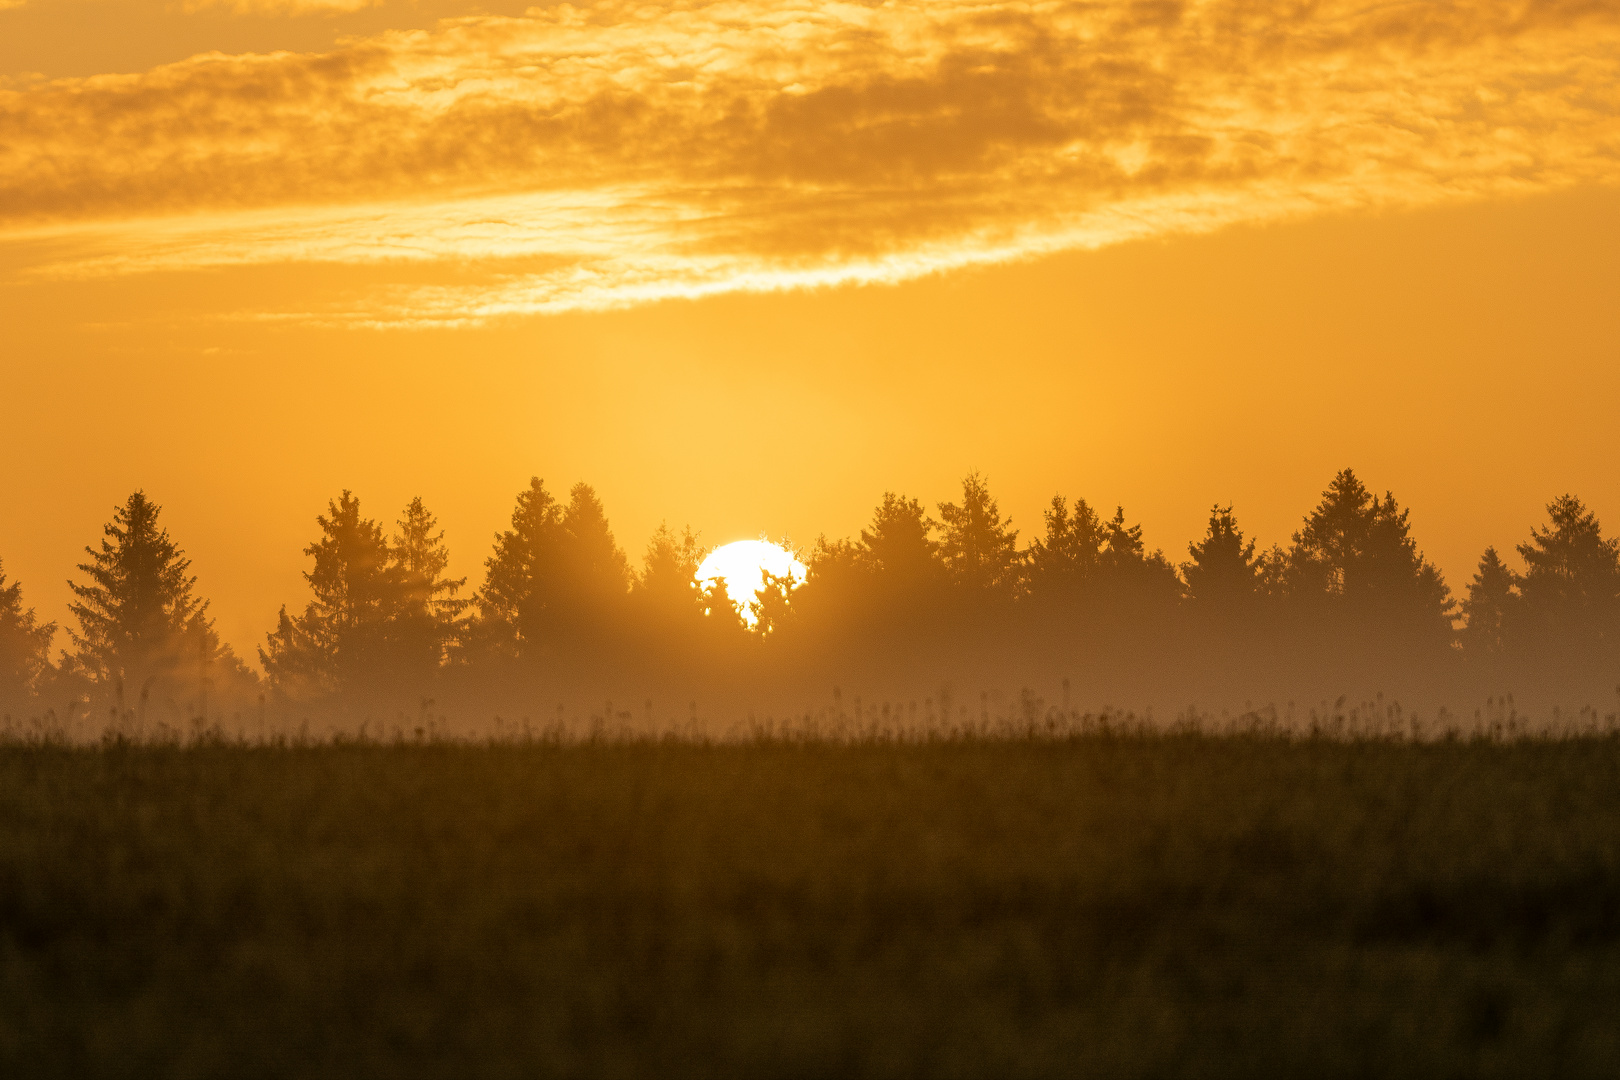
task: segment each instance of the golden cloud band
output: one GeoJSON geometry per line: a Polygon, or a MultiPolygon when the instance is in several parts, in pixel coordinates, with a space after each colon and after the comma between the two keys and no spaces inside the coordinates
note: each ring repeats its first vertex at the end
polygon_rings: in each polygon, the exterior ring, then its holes
{"type": "Polygon", "coordinates": [[[140,74],[62,80],[0,93],[0,242],[38,248],[24,260],[36,273],[79,275],[274,262],[481,263],[485,278],[427,289],[399,283],[306,317],[440,323],[729,291],[901,279],[963,265],[1282,217],[1612,183],[1620,173],[1620,17],[1605,5],[1581,3],[1418,3],[1365,8],[1341,2],[1284,10],[1214,1],[1099,5],[985,3],[604,5],[445,21],[432,31],[390,32],[323,54],[205,55],[140,74]]]}

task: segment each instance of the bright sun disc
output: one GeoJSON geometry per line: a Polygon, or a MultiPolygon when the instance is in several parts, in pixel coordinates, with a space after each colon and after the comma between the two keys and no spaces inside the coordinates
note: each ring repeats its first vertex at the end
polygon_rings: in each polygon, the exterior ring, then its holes
{"type": "Polygon", "coordinates": [[[779,576],[791,575],[795,582],[803,583],[807,574],[807,568],[782,546],[765,540],[745,540],[722,545],[708,554],[698,568],[695,577],[702,584],[718,578],[723,581],[727,595],[740,609],[745,622],[751,627],[758,621],[748,605],[756,598],[764,583],[764,571],[779,576]]]}

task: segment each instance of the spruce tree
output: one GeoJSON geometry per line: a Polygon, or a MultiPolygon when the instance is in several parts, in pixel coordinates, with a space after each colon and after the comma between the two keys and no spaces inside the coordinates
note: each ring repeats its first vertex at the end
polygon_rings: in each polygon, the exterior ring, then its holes
{"type": "Polygon", "coordinates": [[[601,502],[590,485],[578,483],[571,489],[569,503],[562,515],[558,536],[559,620],[574,633],[598,633],[619,624],[629,589],[631,576],[626,556],[617,545],[601,502]]]}
{"type": "Polygon", "coordinates": [[[1271,548],[1257,555],[1255,563],[1257,593],[1275,611],[1284,603],[1289,594],[1290,564],[1288,552],[1279,544],[1273,544],[1271,548]]]}
{"type": "Polygon", "coordinates": [[[486,562],[486,582],[477,595],[477,615],[470,628],[476,649],[498,656],[538,658],[543,647],[555,637],[563,530],[563,511],[539,477],[532,477],[528,488],[518,494],[509,529],[497,535],[494,551],[486,562]]]}
{"type": "Polygon", "coordinates": [[[1067,499],[1055,494],[1043,515],[1045,535],[1033,543],[1029,551],[1031,593],[1036,599],[1071,600],[1095,582],[1101,563],[1105,536],[1102,524],[1095,510],[1083,499],[1076,499],[1071,510],[1067,499]]]}
{"type": "Polygon", "coordinates": [[[1481,558],[1461,607],[1465,622],[1460,637],[1465,654],[1480,659],[1496,659],[1504,655],[1510,647],[1510,635],[1516,628],[1521,600],[1517,585],[1517,576],[1502,561],[1494,547],[1488,547],[1481,558]]]}
{"type": "Polygon", "coordinates": [[[338,690],[338,678],[331,662],[331,655],[316,638],[309,620],[289,614],[287,606],[283,603],[278,612],[276,628],[266,635],[266,644],[258,649],[259,659],[272,688],[284,695],[298,700],[308,700],[338,690]]]}
{"type": "Polygon", "coordinates": [[[3,565],[0,565],[0,706],[19,706],[39,688],[40,681],[50,668],[48,653],[56,628],[53,622],[39,622],[33,609],[24,607],[20,581],[7,585],[3,565]]]}
{"type": "Polygon", "coordinates": [[[1010,528],[1010,522],[1003,522],[996,501],[990,494],[984,478],[976,472],[963,479],[963,500],[961,504],[943,503],[938,504],[942,530],[940,551],[952,581],[971,595],[1011,598],[1019,587],[1021,556],[1017,548],[1017,531],[1010,528]]]}
{"type": "Polygon", "coordinates": [[[763,570],[761,588],[749,605],[749,609],[755,620],[754,631],[762,637],[766,637],[791,624],[796,618],[794,595],[802,585],[791,573],[779,575],[763,570]]]}
{"type": "MultiPolygon", "coordinates": [[[[796,637],[849,640],[851,636],[895,618],[898,597],[881,595],[875,584],[879,575],[874,569],[871,551],[865,545],[846,539],[830,540],[823,534],[802,556],[807,569],[806,580],[793,592],[792,605],[796,637]]],[[[902,609],[898,618],[908,618],[913,611],[902,609]]]]}
{"type": "Polygon", "coordinates": [[[297,696],[313,692],[347,692],[391,687],[400,677],[418,674],[409,670],[400,647],[399,633],[407,606],[407,589],[379,523],[362,516],[360,500],[346,489],[336,501],[329,501],[328,514],[316,516],[322,535],[303,551],[314,559],[314,567],[303,575],[313,594],[301,615],[293,619],[283,610],[260,655],[262,663],[278,687],[297,696]]]}
{"type": "Polygon", "coordinates": [[[159,524],[161,508],[138,490],[116,509],[99,547],[86,547],[90,560],[77,566],[88,581],[68,583],[77,599],[68,606],[79,626],[69,629],[73,668],[99,687],[129,687],[132,693],[144,693],[161,683],[163,694],[179,696],[187,685],[196,691],[216,657],[223,651],[207,613],[208,603],[195,595],[196,576],[189,574],[190,561],[159,524]]]}
{"type": "Polygon", "coordinates": [[[704,619],[703,624],[711,639],[724,640],[739,639],[747,629],[739,603],[730,596],[724,579],[716,577],[700,583],[700,599],[704,619]]]}
{"type": "Polygon", "coordinates": [[[875,510],[870,528],[862,529],[860,535],[860,559],[884,582],[900,587],[927,584],[940,570],[939,544],[930,537],[936,525],[927,515],[920,501],[891,492],[884,492],[882,501],[875,510]]]}
{"type": "Polygon", "coordinates": [[[1532,529],[1530,540],[1517,548],[1527,567],[1520,581],[1526,633],[1533,645],[1546,648],[1620,649],[1620,541],[1604,538],[1597,517],[1577,498],[1567,493],[1548,503],[1548,525],[1532,529]]]}
{"type": "Polygon", "coordinates": [[[450,556],[436,519],[418,496],[407,505],[396,526],[389,553],[402,592],[395,636],[410,666],[417,669],[437,668],[444,660],[460,629],[460,619],[472,601],[456,598],[467,580],[445,578],[450,556]]]}
{"type": "Polygon", "coordinates": [[[927,515],[921,501],[886,491],[874,512],[869,526],[861,530],[858,540],[829,545],[824,539],[809,555],[814,583],[793,600],[806,617],[798,621],[809,626],[819,623],[828,634],[840,635],[852,634],[858,624],[883,634],[902,632],[898,628],[934,620],[939,605],[945,601],[943,590],[947,577],[939,543],[931,536],[937,525],[927,515]]]}
{"type": "Polygon", "coordinates": [[[1409,511],[1400,507],[1390,492],[1381,499],[1373,495],[1350,469],[1338,473],[1295,537],[1289,556],[1289,593],[1292,600],[1305,606],[1304,615],[1320,608],[1342,629],[1364,636],[1438,645],[1449,643],[1453,635],[1451,621],[1455,605],[1438,569],[1419,552],[1410,534],[1409,511]]]}
{"type": "Polygon", "coordinates": [[[1293,590],[1303,597],[1354,595],[1363,585],[1361,578],[1368,558],[1368,540],[1375,511],[1375,498],[1349,468],[1337,474],[1324,493],[1321,501],[1306,519],[1303,527],[1294,534],[1291,555],[1291,583],[1293,590]]]}
{"type": "Polygon", "coordinates": [[[1229,506],[1214,505],[1211,510],[1206,534],[1200,541],[1188,545],[1191,558],[1181,569],[1188,597],[1194,604],[1231,611],[1247,607],[1254,600],[1258,588],[1259,560],[1256,555],[1256,542],[1252,539],[1246,540],[1229,506]]]}
{"type": "Polygon", "coordinates": [[[652,536],[645,551],[643,568],[632,585],[631,601],[635,621],[642,630],[656,635],[684,633],[699,625],[704,609],[703,591],[696,579],[697,570],[707,553],[689,527],[677,534],[664,523],[652,536]]]}
{"type": "Polygon", "coordinates": [[[1110,619],[1137,618],[1173,603],[1180,594],[1181,584],[1175,570],[1161,550],[1147,551],[1141,524],[1127,525],[1123,506],[1117,506],[1115,515],[1101,527],[1104,540],[1099,562],[1099,586],[1103,598],[1101,615],[1110,619]]]}

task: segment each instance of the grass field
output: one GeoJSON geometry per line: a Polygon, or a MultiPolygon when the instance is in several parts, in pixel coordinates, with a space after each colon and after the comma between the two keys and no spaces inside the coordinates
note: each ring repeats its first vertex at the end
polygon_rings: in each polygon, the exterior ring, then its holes
{"type": "Polygon", "coordinates": [[[1058,741],[635,743],[537,745],[0,747],[0,1074],[17,1077],[1064,1076],[1620,1076],[1620,740],[1424,743],[1238,737],[1097,735],[1058,741]]]}

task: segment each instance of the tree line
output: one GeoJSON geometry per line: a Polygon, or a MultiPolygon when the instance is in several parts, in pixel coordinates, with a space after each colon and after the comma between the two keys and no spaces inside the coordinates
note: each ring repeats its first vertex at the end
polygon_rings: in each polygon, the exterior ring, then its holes
{"type": "Polygon", "coordinates": [[[1228,506],[1212,506],[1205,532],[1178,562],[1148,544],[1120,507],[1106,518],[1084,499],[1053,496],[1037,536],[1023,545],[980,474],[964,478],[960,499],[928,509],[915,498],[887,492],[857,537],[818,541],[798,553],[810,570],[804,583],[769,575],[746,620],[719,583],[695,580],[705,550],[692,531],[659,527],[632,568],[592,487],[580,482],[561,500],[537,477],[517,496],[509,527],[496,535],[480,588],[450,577],[444,531],[419,497],[387,528],[345,490],[317,518],[303,603],[282,608],[251,669],[219,636],[185,554],[160,524],[161,508],[140,490],[129,496],[75,569],[65,647],[51,657],[58,624],[40,619],[0,569],[0,703],[19,710],[40,699],[143,715],[149,707],[192,717],[261,695],[302,703],[430,693],[448,677],[513,679],[668,667],[699,671],[706,663],[744,659],[786,670],[812,660],[877,649],[981,648],[1025,641],[1096,656],[1159,649],[1169,661],[1199,650],[1276,662],[1282,655],[1363,656],[1382,663],[1499,666],[1553,663],[1608,669],[1620,661],[1620,542],[1604,537],[1596,515],[1572,495],[1558,496],[1516,550],[1522,570],[1488,548],[1460,598],[1415,544],[1408,510],[1346,469],[1335,476],[1287,544],[1261,549],[1228,506]]]}

